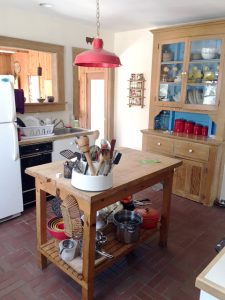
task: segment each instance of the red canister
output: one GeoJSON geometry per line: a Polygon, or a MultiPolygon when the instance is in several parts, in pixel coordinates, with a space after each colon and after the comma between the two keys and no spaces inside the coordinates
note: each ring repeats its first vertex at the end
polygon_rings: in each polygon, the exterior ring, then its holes
{"type": "Polygon", "coordinates": [[[195,123],[191,121],[186,121],[185,124],[184,129],[184,133],[189,134],[193,134],[194,128],[195,123]]]}
{"type": "Polygon", "coordinates": [[[195,124],[194,127],[194,135],[202,135],[202,128],[203,126],[199,124],[195,124]]]}
{"type": "Polygon", "coordinates": [[[184,130],[185,120],[183,119],[176,119],[174,123],[174,132],[180,133],[184,132],[184,130]]]}
{"type": "Polygon", "coordinates": [[[208,126],[203,126],[202,129],[202,136],[208,136],[208,126]]]}

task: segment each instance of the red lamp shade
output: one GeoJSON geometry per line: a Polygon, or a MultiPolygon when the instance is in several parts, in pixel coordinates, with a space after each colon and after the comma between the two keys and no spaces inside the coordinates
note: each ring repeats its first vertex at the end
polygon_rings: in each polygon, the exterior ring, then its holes
{"type": "Polygon", "coordinates": [[[85,51],[77,55],[74,60],[73,65],[81,66],[86,67],[92,67],[109,68],[113,68],[121,66],[120,58],[113,53],[112,53],[103,49],[103,40],[99,38],[94,38],[93,42],[92,43],[93,49],[85,51]]]}

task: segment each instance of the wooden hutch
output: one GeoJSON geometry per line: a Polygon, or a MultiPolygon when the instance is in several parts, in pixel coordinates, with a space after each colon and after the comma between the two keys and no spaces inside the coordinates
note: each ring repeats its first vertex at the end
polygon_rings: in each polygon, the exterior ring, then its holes
{"type": "Polygon", "coordinates": [[[154,36],[153,49],[150,103],[149,128],[142,131],[143,135],[143,150],[155,152],[183,159],[183,165],[175,170],[173,189],[174,194],[211,206],[220,194],[223,171],[224,159],[223,151],[224,147],[225,131],[225,68],[224,64],[225,54],[225,20],[218,20],[203,23],[191,24],[151,30],[154,36]],[[174,126],[176,120],[182,120],[203,126],[209,131],[206,136],[194,134],[174,126]]]}

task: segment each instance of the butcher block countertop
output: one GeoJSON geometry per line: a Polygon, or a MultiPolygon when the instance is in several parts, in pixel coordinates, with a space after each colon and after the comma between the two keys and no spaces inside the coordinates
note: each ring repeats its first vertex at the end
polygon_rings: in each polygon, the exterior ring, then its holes
{"type": "MultiPolygon", "coordinates": [[[[140,184],[147,178],[158,176],[160,176],[162,169],[164,172],[171,169],[171,165],[175,168],[182,164],[181,160],[168,157],[152,153],[126,148],[121,148],[117,149],[122,153],[121,162],[113,168],[113,188],[102,192],[88,192],[79,190],[75,188],[71,185],[71,180],[62,177],[56,178],[57,173],[63,173],[63,161],[57,161],[53,163],[46,164],[33,167],[26,169],[26,173],[34,177],[37,176],[45,181],[50,182],[55,182],[55,186],[63,186],[69,191],[73,190],[74,195],[78,197],[82,195],[82,197],[89,201],[98,199],[98,195],[105,194],[109,194],[116,191],[117,187],[125,186],[129,191],[129,183],[136,181],[140,184]]],[[[78,204],[82,206],[82,202],[78,204]]]]}
{"type": "Polygon", "coordinates": [[[195,282],[196,287],[213,296],[219,299],[224,300],[225,298],[225,248],[223,248],[204,270],[200,273],[196,279],[196,284],[195,282]]]}

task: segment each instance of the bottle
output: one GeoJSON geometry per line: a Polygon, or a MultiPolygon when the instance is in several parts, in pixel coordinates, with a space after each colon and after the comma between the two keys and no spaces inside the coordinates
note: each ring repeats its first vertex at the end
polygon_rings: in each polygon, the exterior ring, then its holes
{"type": "Polygon", "coordinates": [[[72,125],[74,128],[79,127],[79,120],[74,119],[72,125]]]}

